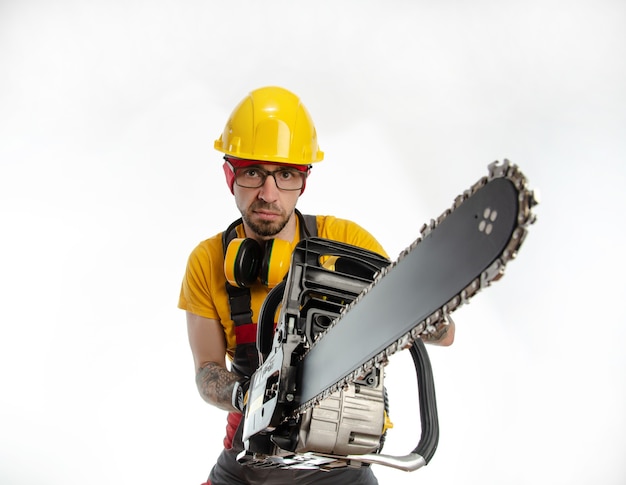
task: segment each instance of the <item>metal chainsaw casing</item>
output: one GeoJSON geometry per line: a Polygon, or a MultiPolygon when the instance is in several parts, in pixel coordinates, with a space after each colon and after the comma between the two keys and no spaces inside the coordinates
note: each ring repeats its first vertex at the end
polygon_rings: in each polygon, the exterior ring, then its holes
{"type": "Polygon", "coordinates": [[[385,393],[383,385],[383,372],[377,369],[377,385],[350,384],[346,388],[334,393],[311,408],[303,415],[299,430],[297,453],[313,452],[334,455],[359,455],[373,452],[381,448],[381,439],[384,432],[385,422],[385,393]]]}

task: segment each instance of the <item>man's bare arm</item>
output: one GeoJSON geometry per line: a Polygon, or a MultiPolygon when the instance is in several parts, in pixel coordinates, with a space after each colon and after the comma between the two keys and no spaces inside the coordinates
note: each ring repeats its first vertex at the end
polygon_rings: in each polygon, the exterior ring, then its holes
{"type": "Polygon", "coordinates": [[[196,383],[199,393],[206,402],[226,411],[239,411],[232,406],[232,397],[234,385],[238,380],[238,376],[225,368],[214,362],[209,362],[196,371],[196,383]]]}
{"type": "Polygon", "coordinates": [[[225,364],[226,352],[225,336],[221,324],[216,320],[203,317],[187,312],[187,325],[189,341],[193,356],[196,373],[196,385],[201,396],[206,402],[224,410],[234,412],[238,411],[232,404],[233,388],[239,377],[227,369],[225,364]]]}

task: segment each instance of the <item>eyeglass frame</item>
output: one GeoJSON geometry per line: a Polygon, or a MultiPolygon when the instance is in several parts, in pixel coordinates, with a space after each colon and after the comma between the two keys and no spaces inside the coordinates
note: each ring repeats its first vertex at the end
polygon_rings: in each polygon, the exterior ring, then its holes
{"type": "Polygon", "coordinates": [[[310,167],[305,171],[299,170],[295,168],[287,168],[283,167],[273,171],[264,170],[260,165],[250,165],[242,167],[235,167],[228,160],[226,161],[233,172],[233,182],[240,187],[253,189],[262,187],[265,183],[268,176],[272,177],[278,189],[284,191],[294,191],[301,190],[305,187],[308,176],[310,172],[310,167]],[[245,186],[238,183],[237,176],[238,171],[252,169],[259,171],[262,175],[262,180],[258,186],[245,186]],[[281,172],[296,172],[301,178],[301,186],[297,188],[288,189],[280,187],[278,180],[276,178],[275,174],[281,172]]]}

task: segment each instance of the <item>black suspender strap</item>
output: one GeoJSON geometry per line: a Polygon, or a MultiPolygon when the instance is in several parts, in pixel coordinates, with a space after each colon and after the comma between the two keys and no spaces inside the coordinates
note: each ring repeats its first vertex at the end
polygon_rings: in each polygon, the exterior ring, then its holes
{"type": "Polygon", "coordinates": [[[226,283],[226,286],[229,298],[229,303],[231,311],[231,317],[236,326],[246,324],[252,322],[251,297],[250,292],[248,288],[239,288],[226,283]]]}
{"type": "MultiPolygon", "coordinates": [[[[251,299],[249,289],[236,287],[226,282],[226,290],[228,295],[231,312],[231,317],[236,325],[240,325],[250,323],[252,318],[251,299]]],[[[242,223],[241,218],[231,224],[223,234],[222,239],[224,257],[226,254],[226,250],[230,242],[237,237],[236,227],[242,223]]]]}

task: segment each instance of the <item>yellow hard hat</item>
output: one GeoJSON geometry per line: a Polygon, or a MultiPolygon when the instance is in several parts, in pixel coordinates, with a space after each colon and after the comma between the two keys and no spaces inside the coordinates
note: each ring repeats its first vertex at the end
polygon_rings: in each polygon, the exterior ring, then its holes
{"type": "Polygon", "coordinates": [[[215,149],[235,158],[300,165],[308,165],[322,160],[324,155],[318,146],[316,131],[312,120],[307,110],[296,95],[282,87],[264,87],[253,91],[236,106],[227,122],[223,132],[214,145],[215,149]]]}

